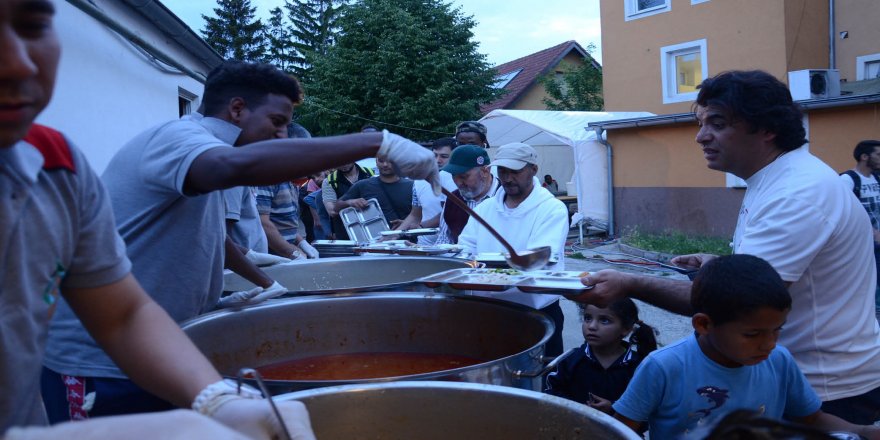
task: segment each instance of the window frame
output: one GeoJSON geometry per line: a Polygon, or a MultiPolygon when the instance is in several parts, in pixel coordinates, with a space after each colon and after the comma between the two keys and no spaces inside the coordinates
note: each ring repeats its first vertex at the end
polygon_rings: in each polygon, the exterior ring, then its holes
{"type": "Polygon", "coordinates": [[[873,63],[880,62],[880,53],[875,53],[856,57],[856,80],[860,81],[865,79],[865,68],[867,64],[871,64],[873,63]]]}
{"type": "Polygon", "coordinates": [[[188,114],[192,114],[195,110],[193,107],[198,97],[198,95],[187,90],[182,87],[178,86],[178,106],[179,112],[181,117],[188,114]]]}
{"type": "Polygon", "coordinates": [[[698,52],[700,56],[702,75],[698,82],[708,78],[707,44],[706,39],[701,39],[668,46],[660,47],[661,79],[663,104],[667,104],[691,101],[696,100],[697,92],[678,93],[675,81],[676,71],[674,64],[675,56],[687,53],[698,52]]]}
{"type": "Polygon", "coordinates": [[[658,14],[668,12],[671,10],[671,0],[663,0],[665,4],[638,11],[638,0],[625,0],[625,21],[629,21],[639,19],[658,14]]]}

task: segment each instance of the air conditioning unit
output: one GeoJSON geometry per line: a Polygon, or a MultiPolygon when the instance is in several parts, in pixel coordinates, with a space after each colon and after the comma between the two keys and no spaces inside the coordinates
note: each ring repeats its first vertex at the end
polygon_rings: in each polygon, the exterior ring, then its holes
{"type": "Polygon", "coordinates": [[[788,78],[790,91],[793,99],[796,100],[820,99],[840,96],[840,75],[838,70],[834,69],[808,69],[788,72],[788,78]]]}

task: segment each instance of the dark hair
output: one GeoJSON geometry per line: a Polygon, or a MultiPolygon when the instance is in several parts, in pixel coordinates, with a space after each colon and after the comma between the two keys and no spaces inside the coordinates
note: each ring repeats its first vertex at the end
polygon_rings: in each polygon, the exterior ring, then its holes
{"type": "Polygon", "coordinates": [[[744,254],[736,254],[716,258],[703,265],[694,280],[691,292],[691,306],[694,312],[707,314],[715,326],[736,320],[761,308],[768,307],[781,311],[790,309],[792,300],[784,282],[774,268],[766,261],[756,256],[744,254]]]}
{"type": "Polygon", "coordinates": [[[548,183],[552,182],[552,176],[548,174],[547,173],[544,177],[544,181],[548,183]]]}
{"type": "Polygon", "coordinates": [[[459,145],[457,141],[454,137],[445,137],[434,140],[431,148],[434,149],[449,147],[452,151],[459,145]]]}
{"type": "Polygon", "coordinates": [[[292,121],[287,127],[288,138],[310,138],[312,137],[310,133],[306,128],[299,124],[292,121]]]}
{"type": "Polygon", "coordinates": [[[871,155],[876,147],[880,147],[880,141],[876,140],[863,140],[857,144],[854,150],[853,155],[856,162],[860,162],[860,159],[863,154],[871,155]]]}
{"type": "Polygon", "coordinates": [[[751,71],[727,71],[703,81],[699,86],[699,92],[693,108],[713,106],[729,113],[730,118],[746,122],[753,133],[759,130],[765,130],[776,135],[774,141],[775,145],[784,151],[790,151],[798,148],[807,142],[800,108],[793,100],[786,85],[768,73],[757,70],[751,71]]]}
{"type": "Polygon", "coordinates": [[[482,142],[488,146],[487,133],[487,128],[482,123],[475,121],[465,121],[458,124],[455,131],[456,137],[460,133],[467,132],[474,133],[478,134],[482,142]]]}
{"type": "Polygon", "coordinates": [[[760,412],[746,409],[738,409],[708,424],[699,426],[687,435],[685,439],[718,440],[763,440],[767,439],[790,440],[832,440],[836,438],[821,430],[808,426],[783,420],[778,420],[764,417],[760,412]]]}
{"type": "MultiPolygon", "coordinates": [[[[627,296],[614,302],[607,307],[620,321],[623,329],[634,329],[630,339],[631,344],[637,346],[637,351],[642,358],[646,356],[651,352],[657,349],[657,343],[654,328],[640,320],[638,316],[638,308],[634,301],[627,296]]],[[[582,318],[586,308],[586,304],[578,303],[579,310],[582,318]]]]}
{"type": "Polygon", "coordinates": [[[237,61],[225,61],[211,71],[206,80],[203,100],[203,104],[206,116],[218,115],[231,99],[237,97],[243,98],[250,109],[260,106],[270,94],[274,94],[286,96],[295,104],[299,104],[302,100],[302,89],[297,79],[269,64],[237,61]]]}

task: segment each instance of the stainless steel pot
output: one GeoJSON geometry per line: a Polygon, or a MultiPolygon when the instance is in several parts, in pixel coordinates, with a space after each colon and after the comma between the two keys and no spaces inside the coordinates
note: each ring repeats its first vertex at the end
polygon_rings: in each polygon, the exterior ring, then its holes
{"type": "Polygon", "coordinates": [[[307,406],[316,438],[329,439],[473,440],[606,439],[641,439],[632,431],[611,417],[587,406],[569,400],[532,391],[481,384],[424,381],[330,387],[304,391],[277,396],[275,400],[299,400],[307,406]]]}
{"type": "Polygon", "coordinates": [[[227,377],[235,377],[239,369],[245,367],[255,368],[284,361],[336,354],[357,353],[416,353],[456,355],[485,360],[479,364],[461,368],[415,375],[346,381],[293,381],[267,380],[266,384],[274,394],[325,386],[410,379],[463,381],[512,386],[539,390],[544,346],[554,330],[553,321],[543,313],[517,304],[478,297],[390,292],[368,294],[308,296],[277,300],[236,311],[224,310],[203,315],[183,324],[183,329],[220,372],[227,377]]]}
{"type": "MultiPolygon", "coordinates": [[[[320,294],[382,290],[427,290],[423,286],[412,284],[413,280],[446,270],[470,267],[469,262],[461,259],[434,257],[383,256],[381,257],[352,257],[324,258],[262,268],[265,273],[294,293],[320,294]]],[[[247,290],[256,286],[234,273],[229,272],[224,275],[224,291],[234,291],[247,290]]]]}

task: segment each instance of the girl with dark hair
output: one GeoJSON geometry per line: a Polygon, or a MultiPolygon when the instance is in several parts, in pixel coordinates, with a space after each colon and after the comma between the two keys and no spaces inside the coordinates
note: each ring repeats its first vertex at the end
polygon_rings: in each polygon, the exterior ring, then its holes
{"type": "Polygon", "coordinates": [[[607,308],[601,308],[594,305],[579,305],[583,324],[582,329],[585,340],[583,345],[569,354],[559,364],[556,370],[547,375],[545,392],[582,403],[607,413],[611,414],[611,404],[622,395],[634,374],[636,368],[646,356],[657,348],[655,329],[638,319],[638,307],[630,298],[624,298],[613,303],[607,308]]]}

